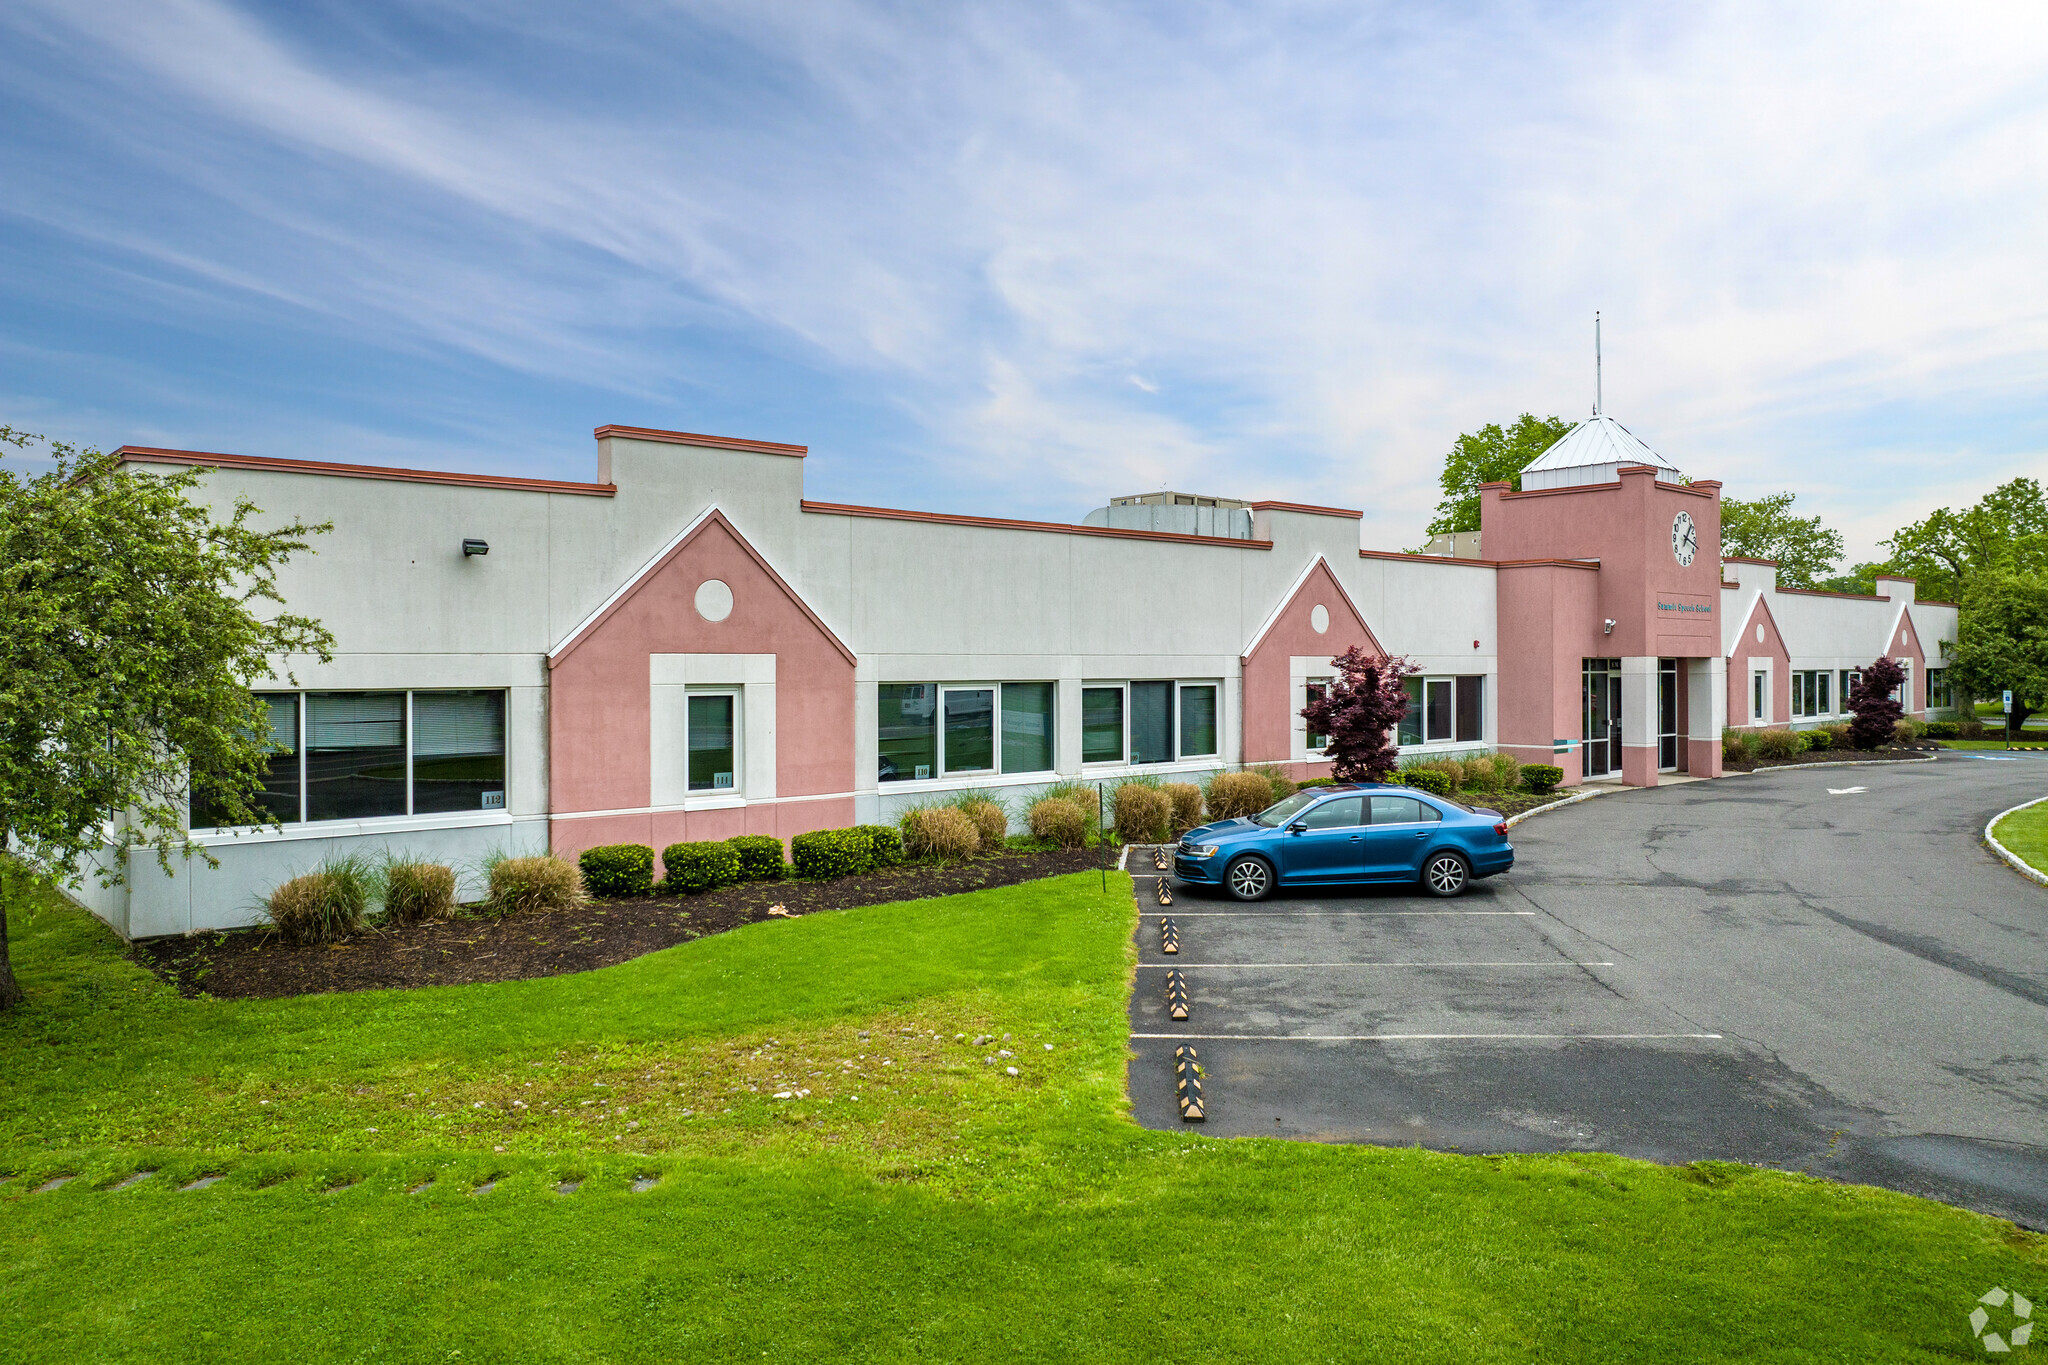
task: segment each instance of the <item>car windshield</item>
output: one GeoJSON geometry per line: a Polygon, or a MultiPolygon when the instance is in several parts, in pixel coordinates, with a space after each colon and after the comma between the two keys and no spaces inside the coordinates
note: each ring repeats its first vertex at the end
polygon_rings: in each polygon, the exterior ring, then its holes
{"type": "Polygon", "coordinates": [[[1255,823],[1269,827],[1278,827],[1286,823],[1293,817],[1327,792],[1312,789],[1298,792],[1252,817],[1255,823]]]}

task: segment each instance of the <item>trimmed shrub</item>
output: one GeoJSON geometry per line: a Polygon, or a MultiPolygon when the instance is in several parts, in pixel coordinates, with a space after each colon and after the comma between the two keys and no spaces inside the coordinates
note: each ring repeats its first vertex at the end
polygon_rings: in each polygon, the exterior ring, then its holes
{"type": "Polygon", "coordinates": [[[914,809],[903,814],[901,825],[905,854],[914,859],[954,860],[972,856],[981,849],[980,833],[974,821],[961,809],[948,806],[914,809]]]}
{"type": "Polygon", "coordinates": [[[1850,724],[1838,723],[1820,727],[1830,738],[1829,747],[1833,750],[1845,750],[1853,747],[1850,724]]]}
{"type": "MultiPolygon", "coordinates": [[[[1200,787],[1191,783],[1177,782],[1164,784],[1160,789],[1167,797],[1171,806],[1171,822],[1174,830],[1185,830],[1202,824],[1203,797],[1200,787]]],[[[1326,784],[1329,779],[1317,779],[1315,785],[1326,784]]]]}
{"type": "Polygon", "coordinates": [[[869,842],[869,869],[897,866],[904,861],[904,850],[902,837],[897,827],[885,825],[863,825],[854,827],[855,832],[866,834],[869,842]]]}
{"type": "Polygon", "coordinates": [[[324,944],[361,928],[370,899],[370,874],[360,858],[346,857],[330,861],[314,871],[288,880],[270,893],[263,908],[284,941],[299,945],[324,944]]]}
{"type": "Polygon", "coordinates": [[[1982,720],[1974,716],[1966,716],[1956,722],[1957,728],[1957,738],[1968,740],[1980,740],[1986,737],[1987,729],[1982,720]]]}
{"type": "Polygon", "coordinates": [[[1205,795],[1207,810],[1212,819],[1222,820],[1252,816],[1275,803],[1270,785],[1262,775],[1255,771],[1218,773],[1210,782],[1205,795]]]}
{"type": "Polygon", "coordinates": [[[1533,794],[1541,795],[1550,793],[1561,783],[1564,773],[1560,766],[1548,764],[1520,764],[1521,779],[1533,794]]]}
{"type": "Polygon", "coordinates": [[[792,862],[798,876],[813,879],[829,879],[868,871],[873,867],[874,845],[870,837],[855,829],[813,831],[795,836],[790,842],[792,862]]]}
{"type": "Polygon", "coordinates": [[[1077,804],[1071,801],[1048,797],[1035,802],[1029,810],[1027,822],[1033,837],[1067,849],[1086,846],[1088,821],[1077,804]]]}
{"type": "Polygon", "coordinates": [[[1751,762],[1756,754],[1753,737],[1740,731],[1724,730],[1722,738],[1724,763],[1744,763],[1751,762]]]}
{"type": "Polygon", "coordinates": [[[651,894],[653,887],[654,850],[649,846],[634,844],[618,844],[585,849],[579,857],[578,863],[586,890],[593,896],[608,897],[644,896],[651,894]]]}
{"type": "Polygon", "coordinates": [[[974,825],[978,838],[978,846],[981,852],[992,853],[999,851],[1004,847],[1008,836],[1009,816],[1002,806],[992,800],[978,799],[962,803],[958,808],[974,825]]]}
{"type": "Polygon", "coordinates": [[[1161,843],[1170,837],[1169,825],[1172,819],[1172,801],[1161,788],[1137,782],[1126,782],[1113,792],[1113,817],[1117,834],[1126,843],[1161,843]]]}
{"type": "Polygon", "coordinates": [[[786,872],[783,844],[778,837],[766,835],[741,835],[731,837],[724,841],[737,855],[739,866],[737,881],[780,880],[786,872]]]}
{"type": "Polygon", "coordinates": [[[1959,737],[1959,724],[1954,721],[1935,721],[1927,723],[1925,730],[1926,737],[1932,739],[1955,739],[1959,737]]]}
{"type": "Polygon", "coordinates": [[[662,852],[665,875],[662,888],[666,894],[693,894],[736,883],[741,879],[741,854],[726,841],[695,841],[670,844],[662,852]]]}
{"type": "Polygon", "coordinates": [[[1757,753],[1761,758],[1777,760],[1790,759],[1798,753],[1801,747],[1799,735],[1788,729],[1774,728],[1757,732],[1753,738],[1757,753]]]}
{"type": "Polygon", "coordinates": [[[1801,733],[1807,749],[1818,751],[1827,751],[1833,747],[1833,736],[1826,728],[1818,728],[1801,733]]]}
{"type": "Polygon", "coordinates": [[[1449,796],[1452,790],[1450,775],[1443,768],[1433,765],[1412,767],[1400,772],[1399,778],[1404,785],[1439,796],[1449,796]]]}
{"type": "Polygon", "coordinates": [[[585,900],[584,889],[579,869],[568,860],[550,855],[499,860],[490,870],[487,909],[496,914],[555,911],[574,907],[585,900]]]}
{"type": "Polygon", "coordinates": [[[455,909],[455,875],[452,869],[444,865],[420,862],[395,862],[386,867],[384,904],[387,917],[396,923],[410,923],[450,917],[455,909]]]}
{"type": "Polygon", "coordinates": [[[1271,794],[1270,800],[1266,804],[1275,804],[1296,792],[1299,788],[1277,765],[1263,764],[1251,767],[1244,770],[1256,774],[1267,780],[1271,794]]]}

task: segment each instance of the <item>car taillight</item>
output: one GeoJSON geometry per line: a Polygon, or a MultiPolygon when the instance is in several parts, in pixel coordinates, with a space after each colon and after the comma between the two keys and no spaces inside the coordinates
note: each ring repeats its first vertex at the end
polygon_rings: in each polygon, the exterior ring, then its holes
{"type": "Polygon", "coordinates": [[[1495,824],[1494,829],[1497,834],[1506,837],[1508,830],[1508,823],[1504,820],[1495,824]]]}

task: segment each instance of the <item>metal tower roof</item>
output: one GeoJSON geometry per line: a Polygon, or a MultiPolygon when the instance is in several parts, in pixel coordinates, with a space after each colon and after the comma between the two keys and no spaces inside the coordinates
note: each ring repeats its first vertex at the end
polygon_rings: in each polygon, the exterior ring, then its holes
{"type": "Polygon", "coordinates": [[[1524,490],[1565,487],[1618,481],[1618,469],[1625,465],[1649,465],[1658,468],[1660,478],[1676,481],[1683,477],[1672,463],[1659,455],[1616,420],[1604,414],[1596,414],[1576,425],[1522,471],[1521,485],[1524,490]]]}

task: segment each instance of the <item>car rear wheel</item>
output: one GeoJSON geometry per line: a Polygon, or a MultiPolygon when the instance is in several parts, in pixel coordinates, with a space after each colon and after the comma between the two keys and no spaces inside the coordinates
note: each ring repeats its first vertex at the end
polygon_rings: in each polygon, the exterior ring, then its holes
{"type": "Polygon", "coordinates": [[[1447,898],[1461,895],[1471,883],[1471,869],[1464,858],[1456,853],[1440,852],[1429,857],[1424,864],[1421,880],[1425,889],[1433,896],[1447,898]]]}
{"type": "Polygon", "coordinates": [[[1230,896],[1239,901],[1254,901],[1264,898],[1273,889],[1274,879],[1272,869],[1260,858],[1246,856],[1234,860],[1226,869],[1225,884],[1230,896]]]}

